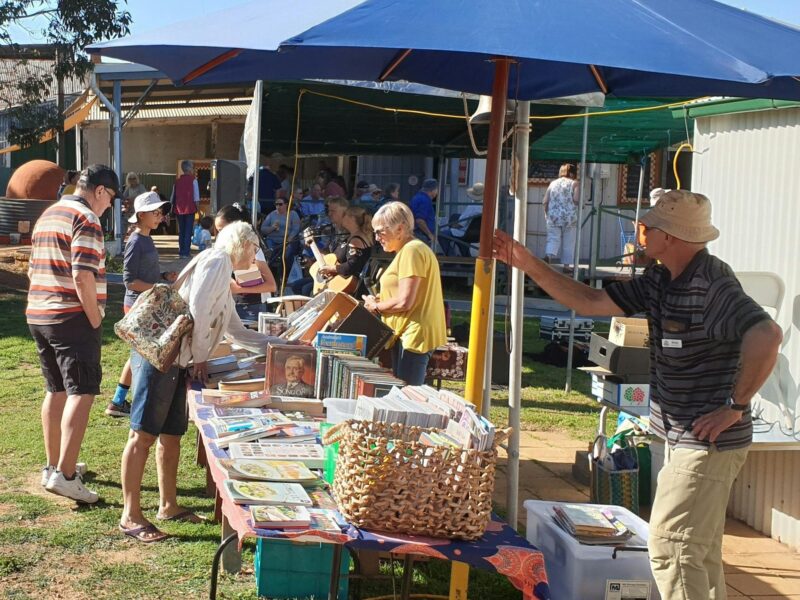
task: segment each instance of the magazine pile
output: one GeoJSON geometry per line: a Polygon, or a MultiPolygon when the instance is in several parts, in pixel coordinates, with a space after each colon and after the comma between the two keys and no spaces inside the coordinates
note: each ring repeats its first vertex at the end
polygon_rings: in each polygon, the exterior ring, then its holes
{"type": "Polygon", "coordinates": [[[626,541],[634,535],[613,513],[613,508],[587,504],[560,504],[552,507],[554,521],[565,531],[582,544],[595,545],[615,545],[626,541]]]}

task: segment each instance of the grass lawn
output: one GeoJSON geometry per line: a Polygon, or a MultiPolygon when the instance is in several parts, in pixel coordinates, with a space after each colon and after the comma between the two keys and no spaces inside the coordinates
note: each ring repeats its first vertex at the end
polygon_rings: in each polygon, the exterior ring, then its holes
{"type": "MultiPolygon", "coordinates": [[[[107,313],[103,344],[104,384],[93,409],[80,460],[89,463],[88,486],[99,493],[103,501],[87,508],[44,492],[39,483],[44,456],[39,412],[43,393],[38,359],[24,319],[25,294],[13,292],[0,293],[0,429],[0,555],[0,597],[13,599],[42,598],[198,598],[207,596],[211,561],[220,537],[219,524],[164,524],[163,529],[174,537],[155,545],[140,544],[124,538],[116,529],[121,510],[120,457],[128,434],[128,421],[106,418],[103,411],[127,355],[127,347],[113,335],[112,325],[121,315],[119,287],[107,313]]],[[[530,429],[558,429],[589,442],[596,427],[598,408],[588,397],[587,377],[578,371],[573,377],[575,393],[563,393],[563,371],[525,358],[523,427],[530,429]]],[[[186,507],[210,517],[214,501],[204,496],[205,474],[194,462],[195,429],[191,428],[185,439],[179,474],[179,498],[186,507]]],[[[522,596],[500,576],[472,570],[469,597],[495,600],[516,599],[522,596]]],[[[433,560],[414,569],[415,593],[448,594],[448,566],[433,560]]],[[[256,598],[253,572],[247,571],[235,576],[222,575],[218,598],[245,600],[256,598]]],[[[158,502],[155,465],[152,456],[145,472],[142,503],[148,516],[154,518],[158,502]]],[[[506,390],[493,390],[492,418],[500,425],[507,421],[506,390]]],[[[525,330],[525,352],[540,352],[543,344],[538,338],[538,322],[528,321],[525,330]]],[[[392,594],[391,580],[364,584],[364,595],[392,594]]],[[[253,543],[245,543],[243,564],[252,568],[253,543]]]]}

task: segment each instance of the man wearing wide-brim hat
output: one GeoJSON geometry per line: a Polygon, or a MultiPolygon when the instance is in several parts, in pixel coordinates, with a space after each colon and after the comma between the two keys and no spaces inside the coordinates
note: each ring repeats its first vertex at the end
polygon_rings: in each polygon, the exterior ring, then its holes
{"type": "Polygon", "coordinates": [[[459,213],[451,217],[449,225],[440,229],[439,236],[439,243],[445,255],[451,256],[456,254],[456,248],[464,256],[471,256],[469,244],[462,241],[472,220],[479,217],[483,211],[484,184],[479,182],[468,188],[465,193],[474,203],[467,206],[459,213]]]}
{"type": "Polygon", "coordinates": [[[640,221],[639,239],[649,257],[661,261],[641,276],[597,290],[559,274],[502,231],[495,231],[494,258],[522,269],[556,300],[583,315],[647,315],[651,344],[650,417],[651,430],[667,442],[665,465],[660,473],[649,526],[649,548],[652,571],[663,600],[726,597],[721,548],[727,502],[733,481],[745,461],[752,438],[751,399],[773,370],[782,339],[781,329],[754,300],[745,294],[731,267],[707,252],[706,244],[721,235],[711,221],[711,204],[707,196],[682,190],[661,192],[656,204],[640,221]]]}

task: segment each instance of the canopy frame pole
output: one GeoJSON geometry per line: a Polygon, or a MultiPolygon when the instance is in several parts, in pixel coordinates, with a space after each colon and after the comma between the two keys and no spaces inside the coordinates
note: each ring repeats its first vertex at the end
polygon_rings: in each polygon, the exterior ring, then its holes
{"type": "MultiPolygon", "coordinates": [[[[494,58],[495,68],[492,92],[492,106],[489,132],[483,214],[480,233],[479,254],[476,258],[465,392],[465,398],[476,406],[478,413],[481,409],[485,369],[487,333],[490,303],[491,285],[494,274],[492,252],[502,146],[511,59],[503,57],[494,58]]],[[[450,591],[449,595],[451,600],[467,598],[469,566],[461,562],[453,562],[451,568],[450,591]]]]}
{"type": "Polygon", "coordinates": [[[633,245],[634,255],[631,261],[631,277],[635,276],[636,272],[636,253],[639,247],[638,237],[641,203],[642,204],[644,183],[645,171],[647,159],[647,155],[644,154],[640,162],[640,171],[634,225],[634,240],[633,245]]]}
{"type": "MultiPolygon", "coordinates": [[[[582,223],[584,200],[585,181],[587,177],[586,168],[586,159],[587,151],[589,111],[588,106],[584,110],[584,115],[582,149],[580,175],[579,200],[577,216],[576,230],[575,248],[573,260],[573,279],[578,282],[580,271],[580,256],[582,223]]],[[[573,348],[574,341],[575,323],[576,311],[571,309],[566,375],[565,392],[570,393],[572,386],[573,348]]]]}
{"type": "MultiPolygon", "coordinates": [[[[518,521],[519,483],[521,390],[524,305],[524,289],[525,273],[515,266],[511,271],[510,337],[511,343],[509,362],[509,395],[508,399],[510,435],[507,446],[508,463],[507,490],[507,521],[516,530],[518,521]]],[[[517,102],[516,119],[515,172],[513,238],[527,247],[527,218],[528,186],[529,142],[531,128],[530,121],[530,103],[526,101],[517,102]]]]}
{"type": "MultiPolygon", "coordinates": [[[[446,169],[445,148],[444,146],[440,148],[439,161],[439,171],[438,176],[439,188],[439,192],[437,196],[435,208],[435,221],[434,238],[432,242],[432,249],[435,254],[437,251],[438,239],[440,226],[439,224],[442,205],[444,201],[444,187],[447,170],[446,169]]],[[[451,180],[451,186],[454,184],[451,180]]]]}
{"type": "Polygon", "coordinates": [[[255,148],[254,156],[255,158],[255,168],[253,178],[253,196],[251,206],[251,220],[253,228],[257,228],[257,224],[260,205],[259,204],[259,186],[260,164],[261,132],[263,100],[263,80],[257,80],[255,83],[255,89],[254,100],[257,104],[255,113],[256,117],[254,142],[255,148]]]}

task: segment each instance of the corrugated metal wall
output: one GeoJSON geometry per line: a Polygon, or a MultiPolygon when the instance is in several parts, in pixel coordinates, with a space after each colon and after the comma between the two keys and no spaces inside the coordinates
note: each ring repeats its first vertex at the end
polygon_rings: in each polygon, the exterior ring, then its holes
{"type": "MultiPolygon", "coordinates": [[[[774,423],[773,430],[787,432],[786,440],[800,439],[800,304],[800,270],[797,265],[800,254],[800,202],[800,174],[796,166],[800,163],[800,110],[795,108],[697,118],[695,122],[694,157],[692,189],[708,195],[712,200],[714,222],[721,231],[720,239],[710,245],[712,252],[727,262],[737,271],[768,271],[778,274],[785,284],[786,292],[777,320],[784,330],[781,389],[788,412],[781,420],[781,411],[775,403],[762,397],[757,401],[765,419],[774,423]]],[[[761,531],[794,547],[800,547],[800,451],[763,450],[751,452],[747,464],[735,486],[729,509],[731,513],[761,531]]],[[[794,446],[800,450],[800,440],[794,446]]]]}

